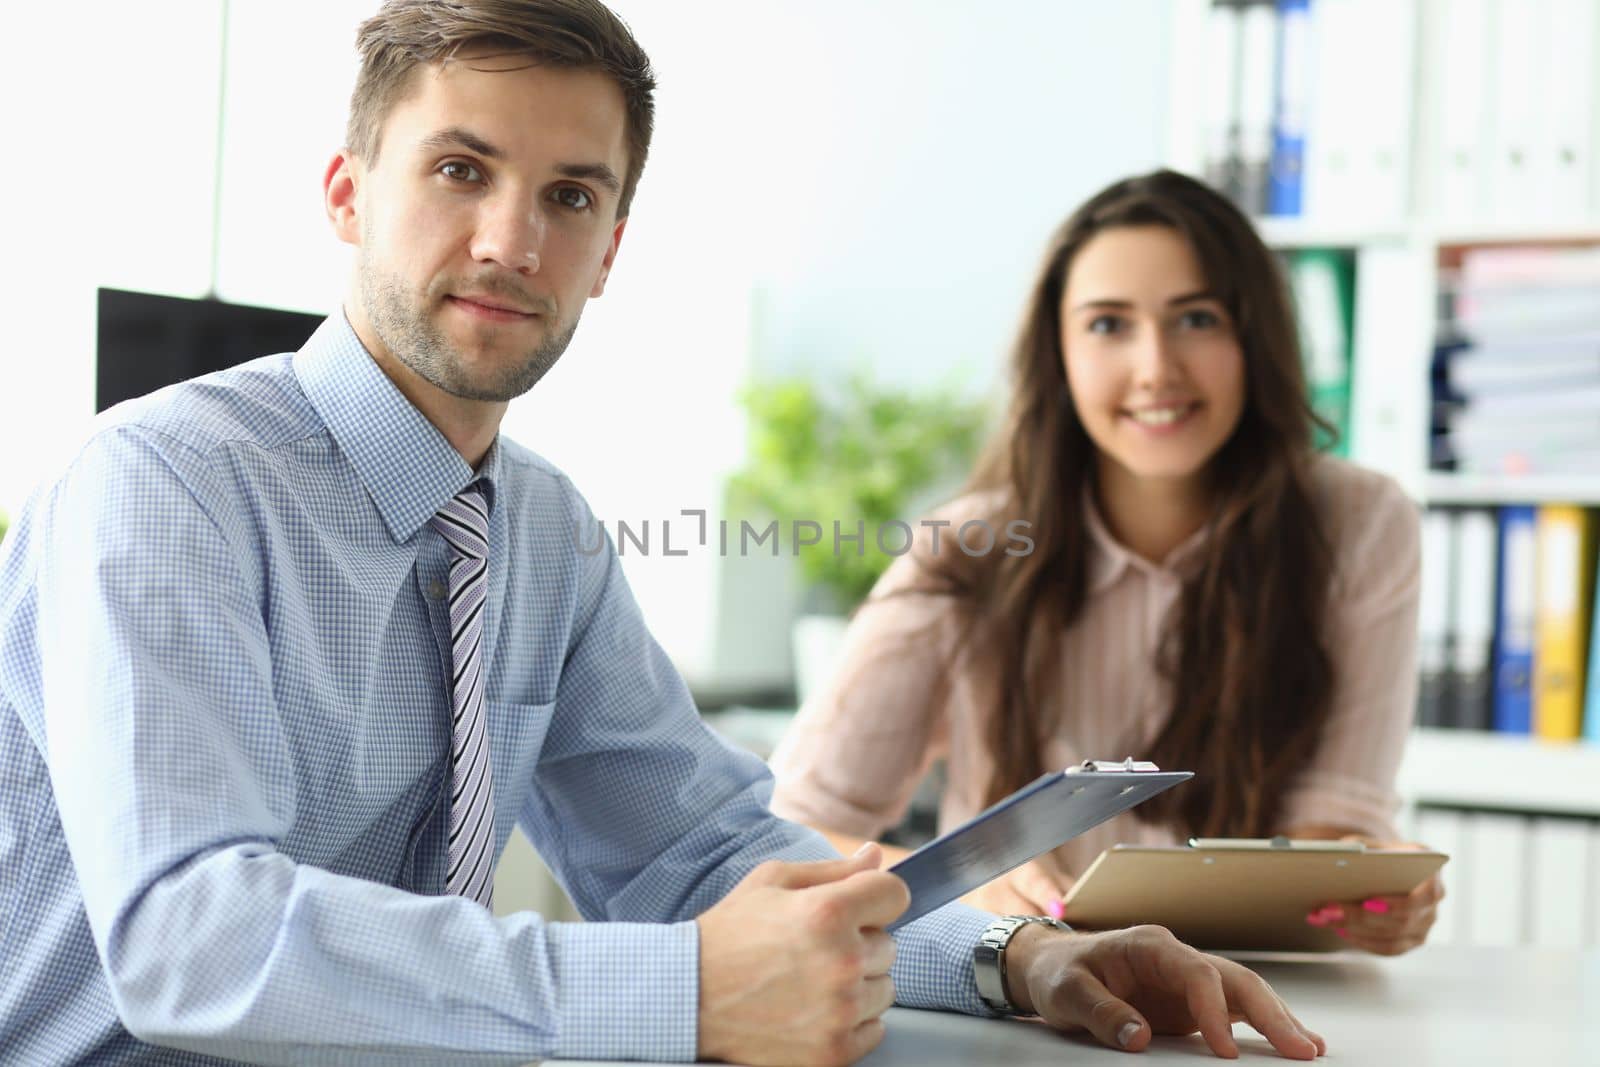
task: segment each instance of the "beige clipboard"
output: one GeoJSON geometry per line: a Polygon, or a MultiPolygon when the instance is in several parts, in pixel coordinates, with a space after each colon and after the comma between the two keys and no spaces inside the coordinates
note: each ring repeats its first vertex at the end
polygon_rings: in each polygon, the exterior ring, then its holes
{"type": "Polygon", "coordinates": [[[1445,854],[1430,851],[1369,849],[1356,842],[1294,841],[1278,839],[1203,840],[1177,846],[1116,845],[1103,852],[1073,886],[1064,899],[1064,917],[1071,925],[1092,929],[1109,929],[1151,923],[1167,927],[1180,939],[1198,948],[1289,951],[1336,951],[1348,946],[1332,929],[1308,925],[1306,916],[1316,905],[1408,893],[1448,861],[1445,854]]]}

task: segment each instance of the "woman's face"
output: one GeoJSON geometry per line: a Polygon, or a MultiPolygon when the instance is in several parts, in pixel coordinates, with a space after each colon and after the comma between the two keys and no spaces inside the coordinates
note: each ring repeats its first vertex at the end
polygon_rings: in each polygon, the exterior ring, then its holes
{"type": "Polygon", "coordinates": [[[1089,240],[1078,252],[1069,269],[1061,305],[1061,342],[1067,380],[1078,416],[1100,452],[1103,473],[1122,474],[1142,482],[1185,486],[1199,475],[1230,436],[1241,415],[1246,394],[1243,354],[1227,311],[1211,292],[1187,238],[1160,224],[1109,228],[1089,240]]]}

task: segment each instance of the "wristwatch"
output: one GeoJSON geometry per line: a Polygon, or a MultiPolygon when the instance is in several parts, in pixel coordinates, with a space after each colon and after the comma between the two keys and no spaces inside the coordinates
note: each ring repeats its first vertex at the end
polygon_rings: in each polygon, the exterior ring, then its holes
{"type": "Polygon", "coordinates": [[[999,919],[986,928],[973,950],[974,972],[979,995],[990,1009],[1001,1015],[1016,1016],[1028,1014],[1017,1009],[1007,996],[1006,950],[1010,940],[1019,929],[1030,923],[1044,924],[1064,932],[1072,933],[1072,927],[1060,920],[1043,916],[1010,915],[999,919]]]}

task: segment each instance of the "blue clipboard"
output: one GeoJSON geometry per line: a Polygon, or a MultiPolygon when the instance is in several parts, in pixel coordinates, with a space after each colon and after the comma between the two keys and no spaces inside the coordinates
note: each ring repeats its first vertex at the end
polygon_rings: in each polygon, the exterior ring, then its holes
{"type": "Polygon", "coordinates": [[[1162,772],[1152,763],[1128,760],[1118,762],[1092,761],[1040,777],[951,831],[931,841],[888,869],[907,883],[912,898],[909,907],[888,929],[892,930],[921,917],[1155,795],[1194,776],[1191,771],[1162,772]]]}

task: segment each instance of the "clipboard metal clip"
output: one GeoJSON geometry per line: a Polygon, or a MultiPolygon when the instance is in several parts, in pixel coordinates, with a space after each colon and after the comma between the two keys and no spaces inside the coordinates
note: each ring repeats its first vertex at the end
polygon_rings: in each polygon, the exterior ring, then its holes
{"type": "Polygon", "coordinates": [[[1199,849],[1218,849],[1311,852],[1367,852],[1366,845],[1360,841],[1328,840],[1312,839],[1292,840],[1282,834],[1273,837],[1257,839],[1247,838],[1207,838],[1189,837],[1188,847],[1199,849]]]}
{"type": "Polygon", "coordinates": [[[1069,768],[1067,773],[1083,773],[1104,772],[1125,773],[1129,772],[1140,773],[1159,772],[1160,768],[1154,762],[1134,760],[1131,756],[1122,761],[1085,760],[1082,764],[1069,768]]]}

